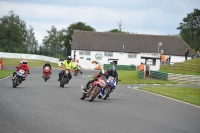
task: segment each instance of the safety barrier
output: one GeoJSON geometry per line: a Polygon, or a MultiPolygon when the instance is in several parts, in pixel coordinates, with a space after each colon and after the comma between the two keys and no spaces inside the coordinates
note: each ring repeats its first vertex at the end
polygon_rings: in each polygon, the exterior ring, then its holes
{"type": "Polygon", "coordinates": [[[171,81],[182,83],[189,83],[196,84],[200,84],[200,76],[190,75],[176,74],[172,73],[168,73],[168,80],[171,81]]]}
{"type": "MultiPolygon", "coordinates": [[[[117,70],[136,70],[136,66],[134,65],[115,65],[117,70]]],[[[104,64],[104,69],[107,70],[113,65],[111,64],[104,64]]]]}
{"type": "Polygon", "coordinates": [[[145,78],[144,73],[144,71],[138,71],[138,78],[140,78],[144,79],[145,78]]]}
{"type": "Polygon", "coordinates": [[[156,71],[150,71],[150,74],[152,78],[154,78],[162,80],[167,80],[168,78],[168,73],[156,71]]]}

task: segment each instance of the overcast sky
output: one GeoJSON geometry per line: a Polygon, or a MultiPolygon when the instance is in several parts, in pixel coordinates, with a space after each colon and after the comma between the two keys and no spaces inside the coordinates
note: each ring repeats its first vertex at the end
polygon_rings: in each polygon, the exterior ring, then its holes
{"type": "Polygon", "coordinates": [[[172,35],[179,34],[180,31],[176,29],[179,25],[183,18],[187,16],[187,14],[193,12],[195,8],[200,9],[200,0],[0,0],[0,17],[7,15],[9,11],[14,10],[16,14],[20,16],[20,18],[26,22],[27,26],[30,25],[34,28],[36,38],[41,45],[43,37],[47,35],[46,30],[51,30],[51,27],[54,26],[59,30],[63,28],[67,28],[70,24],[74,23],[81,22],[85,23],[96,29],[96,31],[101,32],[108,31],[112,29],[118,29],[118,24],[121,20],[122,24],[122,30],[132,33],[143,34],[166,35],[172,35]]]}

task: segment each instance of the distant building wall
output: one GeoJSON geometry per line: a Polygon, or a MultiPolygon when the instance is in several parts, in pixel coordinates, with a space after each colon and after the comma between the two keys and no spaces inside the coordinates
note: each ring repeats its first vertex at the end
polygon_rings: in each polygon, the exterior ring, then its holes
{"type": "MultiPolygon", "coordinates": [[[[79,54],[80,50],[73,50],[72,49],[71,55],[73,59],[74,57],[74,51],[76,51],[76,60],[78,59],[80,64],[83,68],[90,69],[95,69],[96,65],[97,64],[92,64],[92,61],[96,61],[100,63],[101,65],[106,64],[110,64],[111,61],[117,61],[117,65],[133,65],[137,66],[142,62],[144,62],[144,59],[141,59],[142,53],[137,53],[135,58],[128,58],[128,53],[114,52],[112,57],[106,56],[104,51],[90,51],[90,55],[81,55],[79,54]],[[96,57],[99,56],[99,58],[96,57]]],[[[172,64],[176,62],[181,62],[185,61],[185,57],[183,56],[175,56],[171,55],[171,60],[172,64]]],[[[160,67],[157,67],[153,70],[156,70],[160,67]]],[[[192,59],[190,58],[192,57],[188,57],[188,60],[192,59]]],[[[166,55],[167,58],[170,55],[166,55]]],[[[85,51],[83,50],[81,50],[81,51],[85,51]]]]}

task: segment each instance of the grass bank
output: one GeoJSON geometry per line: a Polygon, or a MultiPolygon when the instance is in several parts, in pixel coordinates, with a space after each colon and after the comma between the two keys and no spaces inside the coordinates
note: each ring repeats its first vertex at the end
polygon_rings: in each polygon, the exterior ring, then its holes
{"type": "Polygon", "coordinates": [[[0,70],[0,79],[2,79],[12,74],[13,72],[13,70],[0,70]]]}
{"type": "Polygon", "coordinates": [[[171,73],[180,74],[191,75],[195,75],[200,76],[200,72],[197,72],[198,66],[200,66],[200,58],[196,58],[182,62],[178,63],[176,63],[173,65],[167,65],[161,66],[160,71],[162,72],[171,73]],[[181,63],[181,67],[180,65],[181,63]]]}
{"type": "Polygon", "coordinates": [[[155,86],[151,87],[143,87],[138,89],[143,90],[150,92],[158,94],[172,98],[182,101],[193,104],[199,106],[200,106],[200,88],[194,88],[188,87],[190,88],[175,86],[162,86],[156,87],[158,86],[155,86]]]}

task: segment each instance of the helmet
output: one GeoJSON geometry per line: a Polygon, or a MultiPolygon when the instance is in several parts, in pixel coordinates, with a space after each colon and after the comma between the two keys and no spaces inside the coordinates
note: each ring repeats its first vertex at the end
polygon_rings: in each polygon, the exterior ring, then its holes
{"type": "Polygon", "coordinates": [[[73,59],[71,58],[73,57],[69,56],[68,55],[67,60],[71,60],[70,61],[73,59]]]}
{"type": "Polygon", "coordinates": [[[23,60],[22,62],[23,64],[27,64],[27,60],[23,60]]]}
{"type": "Polygon", "coordinates": [[[23,61],[20,61],[20,64],[23,64],[23,61]]]}
{"type": "Polygon", "coordinates": [[[115,66],[113,66],[109,69],[113,72],[116,72],[116,70],[115,66]]]}

